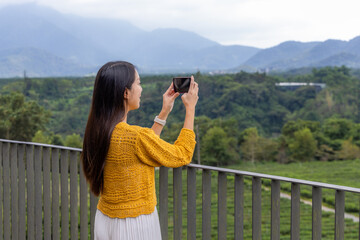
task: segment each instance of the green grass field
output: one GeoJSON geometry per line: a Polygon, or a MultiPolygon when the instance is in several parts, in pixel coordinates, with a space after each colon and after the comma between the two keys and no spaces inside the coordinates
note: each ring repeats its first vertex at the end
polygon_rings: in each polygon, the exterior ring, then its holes
{"type": "MultiPolygon", "coordinates": [[[[297,163],[286,164],[268,163],[259,163],[254,165],[250,163],[244,163],[238,166],[230,166],[229,168],[247,171],[287,177],[313,181],[351,187],[360,188],[360,160],[323,162],[313,161],[315,162],[297,163]]],[[[357,214],[359,213],[359,194],[345,193],[345,200],[346,201],[345,208],[346,212],[357,214]]],[[[323,200],[324,204],[334,207],[335,205],[335,194],[333,190],[323,189],[323,200]]],[[[312,194],[311,191],[312,191],[311,187],[306,186],[302,186],[302,190],[301,193],[303,198],[311,198],[312,194]]],[[[284,183],[281,186],[282,190],[289,192],[291,191],[291,185],[284,183]]],[[[270,181],[265,181],[265,184],[270,184],[270,181]]]]}
{"type": "MultiPolygon", "coordinates": [[[[231,166],[231,168],[242,170],[269,174],[329,183],[354,187],[360,187],[358,180],[360,177],[360,160],[353,161],[331,162],[323,162],[297,163],[284,165],[280,165],[275,163],[267,163],[252,165],[247,163],[237,166],[231,166]]],[[[251,239],[252,235],[252,199],[251,178],[244,177],[244,239],[251,239]]],[[[271,230],[270,227],[271,213],[270,209],[271,205],[271,193],[268,187],[269,181],[264,180],[262,194],[262,239],[270,239],[271,230]]],[[[227,175],[227,239],[234,239],[234,175],[227,175]]],[[[281,239],[290,239],[290,228],[291,204],[290,200],[282,198],[280,204],[280,225],[281,239]]],[[[311,206],[301,203],[301,210],[300,225],[301,229],[300,236],[301,239],[311,239],[312,235],[312,210],[311,206]]],[[[211,234],[213,239],[217,239],[217,172],[212,172],[212,214],[211,219],[212,229],[211,234]]],[[[201,178],[202,172],[200,169],[197,173],[197,220],[196,218],[197,239],[201,239],[202,213],[202,192],[201,194],[202,182],[201,178]]],[[[334,213],[323,212],[322,217],[322,239],[334,239],[334,213]]],[[[359,239],[359,223],[355,223],[351,220],[345,220],[345,239],[359,239]]],[[[173,239],[173,210],[172,206],[173,202],[172,183],[172,171],[169,171],[169,239],[173,239]]],[[[183,239],[186,239],[187,224],[186,171],[183,171],[183,197],[182,201],[183,205],[183,239]]],[[[359,195],[355,194],[346,194],[346,209],[358,216],[359,208],[359,195]]],[[[324,204],[330,206],[334,205],[335,191],[323,189],[323,198],[324,204]]],[[[305,186],[301,186],[301,192],[302,198],[311,198],[311,187],[305,186]]],[[[292,187],[287,183],[281,183],[282,191],[286,192],[292,187]]]]}

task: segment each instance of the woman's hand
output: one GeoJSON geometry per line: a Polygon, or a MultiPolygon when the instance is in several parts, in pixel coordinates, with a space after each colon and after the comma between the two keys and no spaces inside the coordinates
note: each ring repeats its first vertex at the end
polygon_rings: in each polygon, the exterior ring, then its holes
{"type": "Polygon", "coordinates": [[[162,108],[161,113],[159,116],[160,118],[160,115],[166,115],[166,117],[172,111],[175,99],[180,95],[180,94],[174,91],[173,83],[172,82],[170,86],[167,90],[163,95],[163,104],[162,108]]]}
{"type": "Polygon", "coordinates": [[[194,126],[195,110],[196,105],[198,101],[198,89],[199,91],[198,85],[194,80],[194,76],[191,76],[191,80],[190,87],[188,92],[183,94],[182,96],[182,100],[184,105],[186,109],[186,113],[183,128],[187,128],[188,129],[193,130],[194,126]]]}
{"type": "MultiPolygon", "coordinates": [[[[163,95],[163,104],[162,109],[158,116],[158,118],[162,120],[166,120],[173,107],[175,99],[181,94],[175,92],[173,86],[173,82],[163,95]]],[[[164,126],[156,122],[155,122],[152,127],[155,133],[156,134],[160,136],[161,133],[164,126]]]]}
{"type": "Polygon", "coordinates": [[[195,82],[193,76],[191,76],[191,81],[190,85],[189,90],[188,92],[183,94],[181,98],[186,109],[188,112],[188,110],[195,111],[195,107],[198,101],[198,92],[199,88],[198,87],[198,83],[195,82]]]}

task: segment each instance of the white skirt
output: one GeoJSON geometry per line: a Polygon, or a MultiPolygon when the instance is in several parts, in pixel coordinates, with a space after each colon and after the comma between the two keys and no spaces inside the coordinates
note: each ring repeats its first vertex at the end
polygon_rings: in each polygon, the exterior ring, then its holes
{"type": "Polygon", "coordinates": [[[155,211],[148,215],[141,215],[137,217],[133,218],[111,218],[105,215],[99,210],[97,209],[95,218],[94,235],[94,240],[161,240],[161,233],[159,219],[156,207],[155,206],[155,211]]]}

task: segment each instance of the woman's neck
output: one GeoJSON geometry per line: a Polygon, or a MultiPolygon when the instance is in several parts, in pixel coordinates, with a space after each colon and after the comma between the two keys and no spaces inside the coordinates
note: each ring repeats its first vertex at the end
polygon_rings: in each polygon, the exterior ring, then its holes
{"type": "Polygon", "coordinates": [[[124,115],[123,120],[121,122],[127,123],[127,119],[128,111],[126,111],[124,115]]]}
{"type": "Polygon", "coordinates": [[[127,123],[127,117],[125,116],[123,120],[121,122],[127,123]]]}

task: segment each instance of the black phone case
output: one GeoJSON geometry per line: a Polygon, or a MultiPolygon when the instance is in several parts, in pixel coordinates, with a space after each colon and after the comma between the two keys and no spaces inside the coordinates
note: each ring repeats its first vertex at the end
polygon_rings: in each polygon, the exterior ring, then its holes
{"type": "Polygon", "coordinates": [[[175,92],[184,93],[188,92],[190,86],[191,78],[189,77],[176,77],[178,78],[173,78],[173,84],[175,92]]]}

